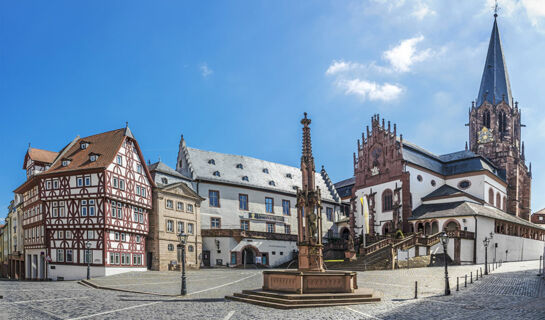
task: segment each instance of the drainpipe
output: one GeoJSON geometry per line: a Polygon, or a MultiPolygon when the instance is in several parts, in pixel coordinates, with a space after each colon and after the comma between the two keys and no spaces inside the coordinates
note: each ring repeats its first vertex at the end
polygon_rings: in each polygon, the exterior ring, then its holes
{"type": "Polygon", "coordinates": [[[476,264],[477,262],[477,244],[478,226],[478,222],[476,214],[474,217],[475,223],[475,237],[474,241],[473,256],[473,263],[476,264]]]}

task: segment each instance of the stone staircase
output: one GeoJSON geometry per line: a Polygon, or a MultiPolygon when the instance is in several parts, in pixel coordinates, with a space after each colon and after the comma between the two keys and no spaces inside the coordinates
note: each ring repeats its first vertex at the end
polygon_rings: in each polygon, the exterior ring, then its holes
{"type": "Polygon", "coordinates": [[[353,293],[340,293],[332,294],[328,293],[322,294],[292,294],[259,290],[245,290],[240,293],[234,293],[233,296],[226,296],[225,299],[248,303],[263,306],[282,309],[309,308],[332,306],[352,305],[366,303],[378,302],[382,299],[382,294],[371,289],[358,289],[353,293]]]}
{"type": "Polygon", "coordinates": [[[398,249],[405,250],[418,246],[430,247],[440,242],[439,233],[429,236],[425,236],[419,233],[414,233],[402,239],[386,238],[371,244],[361,249],[357,259],[355,261],[333,262],[326,262],[326,268],[329,270],[349,270],[354,271],[377,270],[394,269],[395,265],[393,262],[398,249]]]}

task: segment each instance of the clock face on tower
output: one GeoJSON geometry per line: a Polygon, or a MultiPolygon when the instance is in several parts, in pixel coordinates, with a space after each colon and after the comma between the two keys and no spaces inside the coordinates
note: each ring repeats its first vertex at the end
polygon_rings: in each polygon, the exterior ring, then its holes
{"type": "Polygon", "coordinates": [[[483,144],[488,143],[494,141],[493,134],[492,136],[492,131],[487,128],[488,127],[483,127],[481,131],[479,131],[478,136],[478,142],[479,144],[483,144]]]}

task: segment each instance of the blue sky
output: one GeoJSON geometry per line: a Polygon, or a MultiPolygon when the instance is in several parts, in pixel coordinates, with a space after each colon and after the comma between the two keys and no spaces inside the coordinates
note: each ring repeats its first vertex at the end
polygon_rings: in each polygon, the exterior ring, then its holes
{"type": "MultiPolygon", "coordinates": [[[[128,121],[147,158],[154,162],[159,158],[174,167],[180,135],[184,134],[189,146],[221,152],[246,155],[295,166],[299,164],[301,136],[300,119],[305,110],[312,119],[312,137],[317,166],[325,165],[333,181],[352,176],[352,153],[356,151],[356,141],[375,112],[396,123],[404,138],[438,154],[462,150],[467,139],[468,108],[477,95],[493,20],[492,1],[400,1],[370,0],[366,1],[159,1],[2,1],[0,7],[0,103],[2,109],[0,173],[0,204],[5,212],[15,188],[24,181],[23,160],[29,141],[34,147],[57,151],[77,135],[84,136],[122,127],[128,121]]],[[[545,207],[545,149],[541,146],[545,138],[545,63],[545,6],[537,0],[500,1],[499,25],[514,97],[522,108],[527,158],[533,166],[532,207],[534,211],[545,207]]]]}

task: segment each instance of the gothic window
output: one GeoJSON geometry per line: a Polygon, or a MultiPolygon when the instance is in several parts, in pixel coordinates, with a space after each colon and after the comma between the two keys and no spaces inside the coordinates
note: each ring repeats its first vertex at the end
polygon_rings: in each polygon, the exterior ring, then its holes
{"type": "Polygon", "coordinates": [[[487,128],[490,128],[490,113],[487,109],[483,114],[483,126],[487,128]]]}
{"type": "Polygon", "coordinates": [[[497,208],[501,208],[501,197],[499,191],[496,195],[496,206],[497,208]]]}
{"type": "Polygon", "coordinates": [[[498,117],[498,124],[499,132],[503,134],[505,134],[507,131],[507,122],[506,113],[502,111],[500,111],[498,117]]]}
{"type": "Polygon", "coordinates": [[[391,190],[388,189],[384,191],[382,195],[382,211],[389,211],[393,209],[393,194],[391,190]]]}
{"type": "Polygon", "coordinates": [[[489,191],[489,198],[488,200],[489,204],[493,206],[494,204],[494,192],[492,188],[490,188],[489,191]]]}
{"type": "Polygon", "coordinates": [[[507,211],[506,207],[507,205],[507,199],[504,195],[503,200],[503,202],[502,207],[503,211],[507,211]]]}

